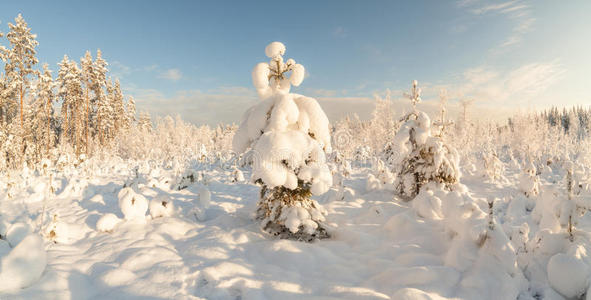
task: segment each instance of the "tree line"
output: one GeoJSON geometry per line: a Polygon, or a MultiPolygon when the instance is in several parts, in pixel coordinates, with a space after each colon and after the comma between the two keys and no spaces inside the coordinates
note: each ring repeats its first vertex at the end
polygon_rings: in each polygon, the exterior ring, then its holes
{"type": "Polygon", "coordinates": [[[38,162],[43,158],[51,156],[51,151],[61,146],[68,147],[78,156],[82,154],[91,155],[95,150],[108,145],[122,133],[137,125],[147,130],[151,128],[150,115],[141,112],[139,121],[136,117],[135,100],[130,96],[125,99],[118,79],[113,80],[108,73],[108,63],[103,57],[101,51],[97,49],[95,59],[88,50],[79,62],[71,59],[66,55],[58,65],[58,75],[54,78],[48,64],[43,64],[40,69],[36,48],[39,44],[23,17],[19,14],[12,23],[8,23],[9,30],[6,34],[0,33],[0,37],[6,39],[8,43],[4,45],[0,38],[0,58],[4,66],[3,71],[0,75],[0,164],[14,168],[38,162]]]}

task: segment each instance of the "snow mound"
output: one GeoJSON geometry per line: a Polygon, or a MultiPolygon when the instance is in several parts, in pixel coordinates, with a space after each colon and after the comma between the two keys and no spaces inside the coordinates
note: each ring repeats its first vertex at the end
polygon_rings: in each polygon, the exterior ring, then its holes
{"type": "Polygon", "coordinates": [[[199,204],[201,208],[205,209],[209,207],[211,199],[211,193],[208,188],[204,186],[200,186],[198,192],[199,190],[199,204]]]}
{"type": "Polygon", "coordinates": [[[173,215],[174,211],[174,205],[171,199],[164,196],[157,196],[150,201],[149,206],[150,215],[154,218],[163,217],[169,217],[173,215]]]}
{"type": "Polygon", "coordinates": [[[122,189],[118,194],[119,202],[119,206],[126,220],[139,219],[145,218],[146,213],[148,209],[148,202],[145,197],[141,195],[136,193],[132,188],[127,187],[122,189]]]}
{"type": "Polygon", "coordinates": [[[22,240],[32,232],[32,228],[27,224],[23,223],[15,223],[8,227],[6,234],[6,239],[13,247],[20,243],[22,240]]]}
{"type": "Polygon", "coordinates": [[[562,253],[558,253],[550,258],[547,268],[548,279],[552,287],[561,294],[567,298],[572,298],[579,297],[584,294],[587,289],[590,274],[588,266],[580,259],[573,256],[562,253]]]}
{"type": "Polygon", "coordinates": [[[29,286],[38,280],[45,269],[47,261],[47,255],[44,249],[43,241],[41,237],[35,234],[29,234],[5,256],[1,258],[0,279],[0,292],[14,291],[29,286]]]}
{"type": "Polygon", "coordinates": [[[104,215],[97,221],[96,228],[97,230],[103,232],[112,232],[114,229],[121,221],[116,215],[111,213],[108,213],[104,215]]]}

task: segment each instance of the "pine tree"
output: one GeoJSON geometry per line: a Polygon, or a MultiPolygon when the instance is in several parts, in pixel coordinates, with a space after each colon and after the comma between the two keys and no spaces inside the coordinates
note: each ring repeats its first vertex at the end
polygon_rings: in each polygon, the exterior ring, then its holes
{"type": "Polygon", "coordinates": [[[113,117],[113,122],[114,126],[113,128],[114,132],[112,137],[116,136],[123,128],[128,128],[127,123],[127,116],[125,111],[124,102],[124,98],[121,89],[119,79],[116,79],[113,88],[113,93],[111,98],[113,111],[114,112],[113,117]]]}
{"type": "Polygon", "coordinates": [[[138,128],[143,131],[147,132],[151,132],[153,127],[152,124],[151,117],[149,113],[145,111],[139,112],[138,128]]]}
{"type": "Polygon", "coordinates": [[[128,101],[126,106],[127,116],[127,122],[128,128],[132,127],[136,122],[136,110],[135,101],[133,97],[134,96],[129,96],[128,101]]]}
{"type": "Polygon", "coordinates": [[[62,100],[62,113],[65,117],[65,121],[63,125],[63,133],[74,146],[77,155],[80,154],[81,147],[80,143],[84,126],[83,120],[84,112],[84,101],[83,90],[81,80],[81,73],[75,61],[70,61],[66,55],[60,64],[57,81],[58,87],[58,95],[62,100]]]}
{"type": "Polygon", "coordinates": [[[55,120],[52,102],[53,102],[53,81],[50,69],[47,64],[43,64],[43,72],[38,73],[38,81],[36,87],[36,96],[32,106],[30,119],[35,143],[39,145],[45,144],[46,155],[48,154],[50,149],[55,142],[55,120]]]}
{"type": "Polygon", "coordinates": [[[104,133],[103,131],[105,118],[107,117],[109,112],[107,98],[104,89],[107,86],[106,75],[108,71],[107,67],[107,63],[102,57],[102,52],[98,48],[96,58],[93,65],[94,73],[94,78],[92,88],[94,95],[93,101],[96,108],[96,114],[95,127],[98,132],[99,142],[100,140],[101,146],[104,142],[104,133]]]}
{"type": "Polygon", "coordinates": [[[303,79],[304,67],[298,64],[292,59],[283,62],[285,47],[282,43],[273,42],[264,50],[272,62],[257,64],[252,73],[253,83],[263,101],[251,108],[245,113],[243,121],[233,137],[233,150],[242,154],[250,147],[255,157],[252,178],[261,185],[260,199],[257,205],[257,215],[264,230],[279,237],[308,241],[329,236],[324,225],[326,211],[310,196],[324,194],[332,185],[332,176],[326,162],[326,152],[331,152],[330,132],[328,119],[315,99],[289,93],[291,85],[299,86],[303,79]]]}
{"type": "Polygon", "coordinates": [[[7,52],[7,62],[5,65],[5,71],[9,89],[14,90],[14,96],[18,95],[18,99],[20,104],[20,122],[22,128],[24,125],[24,118],[23,114],[26,92],[29,87],[29,76],[37,73],[32,67],[39,62],[35,56],[36,52],[35,47],[39,44],[36,40],[36,35],[31,33],[23,17],[19,14],[15,19],[15,24],[8,23],[10,30],[6,35],[11,47],[7,52]]]}
{"type": "Polygon", "coordinates": [[[81,75],[84,86],[85,102],[84,126],[86,150],[86,154],[89,155],[89,149],[90,121],[90,105],[91,107],[90,98],[90,91],[92,87],[93,83],[95,79],[94,68],[92,57],[90,51],[86,51],[85,56],[80,59],[81,71],[81,75]]]}
{"type": "Polygon", "coordinates": [[[100,113],[100,117],[102,121],[102,125],[101,129],[103,133],[103,142],[109,141],[114,134],[115,119],[114,102],[114,91],[113,82],[110,78],[106,83],[106,89],[107,91],[105,99],[101,104],[99,108],[100,113]]]}

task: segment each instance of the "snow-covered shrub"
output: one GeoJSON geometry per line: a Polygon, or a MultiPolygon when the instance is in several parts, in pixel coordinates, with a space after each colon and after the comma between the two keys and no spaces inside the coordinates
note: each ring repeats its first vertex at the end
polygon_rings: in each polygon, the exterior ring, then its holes
{"type": "MultiPolygon", "coordinates": [[[[459,154],[453,147],[445,143],[441,137],[433,136],[431,132],[431,121],[427,114],[416,110],[408,114],[402,119],[404,123],[396,135],[391,145],[392,153],[396,153],[396,157],[388,158],[390,163],[394,166],[395,173],[397,177],[394,184],[397,191],[401,196],[412,199],[418,194],[422,186],[428,182],[435,182],[443,185],[446,189],[450,189],[459,182],[460,177],[459,162],[459,154]]],[[[408,95],[414,105],[420,101],[420,90],[417,86],[417,82],[413,81],[412,95],[408,95]]]]}
{"type": "Polygon", "coordinates": [[[108,213],[104,215],[97,221],[96,228],[97,230],[102,232],[106,232],[111,233],[114,229],[121,221],[116,215],[111,213],[108,213]]]}
{"type": "Polygon", "coordinates": [[[521,174],[519,186],[520,190],[528,197],[537,196],[539,193],[539,179],[537,175],[536,168],[532,162],[528,162],[525,167],[522,174],[521,174]]]}
{"type": "Polygon", "coordinates": [[[238,168],[236,167],[235,166],[232,172],[232,182],[241,182],[245,181],[244,175],[242,171],[238,168]]]}
{"type": "Polygon", "coordinates": [[[149,211],[152,218],[165,217],[171,217],[174,212],[174,205],[172,200],[166,197],[162,196],[157,196],[150,201],[149,206],[149,211]]]}
{"type": "Polygon", "coordinates": [[[493,150],[492,152],[488,152],[483,154],[483,175],[488,179],[496,181],[501,179],[505,170],[504,165],[497,155],[493,150]]]}
{"type": "Polygon", "coordinates": [[[366,187],[366,191],[381,189],[394,190],[394,184],[396,177],[390,170],[386,165],[380,158],[374,157],[372,160],[372,168],[371,170],[372,176],[368,176],[366,187]],[[377,181],[377,183],[373,181],[377,181]]]}
{"type": "Polygon", "coordinates": [[[334,186],[337,188],[337,192],[333,199],[337,200],[343,200],[345,191],[344,180],[349,177],[352,171],[351,166],[349,162],[338,150],[334,150],[329,157],[331,173],[332,173],[334,186]]]}
{"type": "Polygon", "coordinates": [[[322,224],[325,212],[319,204],[310,198],[311,194],[318,195],[325,193],[332,185],[332,176],[326,162],[325,152],[331,152],[331,140],[327,117],[315,99],[296,94],[289,93],[290,85],[298,86],[303,80],[304,68],[291,59],[284,63],[282,55],[285,51],[285,46],[277,41],[267,45],[265,52],[272,60],[268,63],[259,63],[252,72],[253,83],[263,101],[250,108],[245,114],[242,122],[233,139],[233,148],[236,153],[243,153],[251,148],[254,154],[252,179],[262,185],[261,198],[258,204],[257,217],[262,220],[262,227],[267,231],[282,238],[291,238],[305,240],[311,240],[328,236],[322,224]]]}
{"type": "Polygon", "coordinates": [[[136,193],[132,188],[126,187],[121,190],[118,194],[119,202],[119,206],[126,220],[139,219],[144,219],[148,208],[148,202],[145,197],[141,195],[136,193]]]}
{"type": "Polygon", "coordinates": [[[50,222],[46,227],[44,231],[44,235],[46,239],[55,243],[64,243],[68,242],[69,238],[69,229],[67,224],[59,219],[58,215],[54,214],[50,222]]]}

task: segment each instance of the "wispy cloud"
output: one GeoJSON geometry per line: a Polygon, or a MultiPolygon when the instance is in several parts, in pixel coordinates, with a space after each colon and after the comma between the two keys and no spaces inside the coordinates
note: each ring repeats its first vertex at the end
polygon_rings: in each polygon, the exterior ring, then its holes
{"type": "Polygon", "coordinates": [[[158,77],[161,78],[173,81],[177,81],[181,79],[182,77],[182,73],[179,69],[175,68],[171,68],[173,69],[169,69],[161,73],[158,77]]]}
{"type": "Polygon", "coordinates": [[[340,26],[337,26],[333,31],[333,36],[337,38],[346,38],[348,34],[344,27],[340,26]]]}
{"type": "Polygon", "coordinates": [[[497,70],[489,66],[483,66],[466,70],[461,77],[460,83],[456,85],[450,85],[446,87],[450,92],[453,97],[470,97],[482,102],[507,106],[523,104],[538,96],[562,79],[565,73],[564,67],[557,61],[545,62],[526,64],[510,70],[502,71],[497,70]]]}
{"type": "Polygon", "coordinates": [[[239,123],[244,112],[259,100],[254,89],[243,87],[236,87],[226,86],[204,91],[200,90],[181,90],[171,95],[166,95],[160,91],[155,89],[145,89],[136,87],[132,85],[125,88],[125,92],[134,96],[138,111],[147,111],[153,116],[180,115],[183,119],[196,124],[204,124],[215,125],[221,123],[239,123]]]}
{"type": "Polygon", "coordinates": [[[532,30],[536,20],[532,15],[530,3],[524,0],[514,0],[491,4],[486,1],[468,0],[457,1],[457,7],[468,9],[474,15],[490,15],[494,14],[506,17],[514,22],[513,28],[507,36],[497,47],[490,50],[495,53],[503,52],[507,47],[518,44],[523,41],[523,36],[532,30]]]}
{"type": "Polygon", "coordinates": [[[132,68],[118,61],[114,61],[110,63],[110,72],[113,77],[117,78],[122,79],[132,73],[132,68]]]}
{"type": "Polygon", "coordinates": [[[116,78],[122,79],[131,75],[138,72],[152,72],[158,69],[158,65],[155,64],[141,67],[132,67],[122,63],[118,61],[114,61],[109,63],[110,72],[112,76],[116,78]]]}

